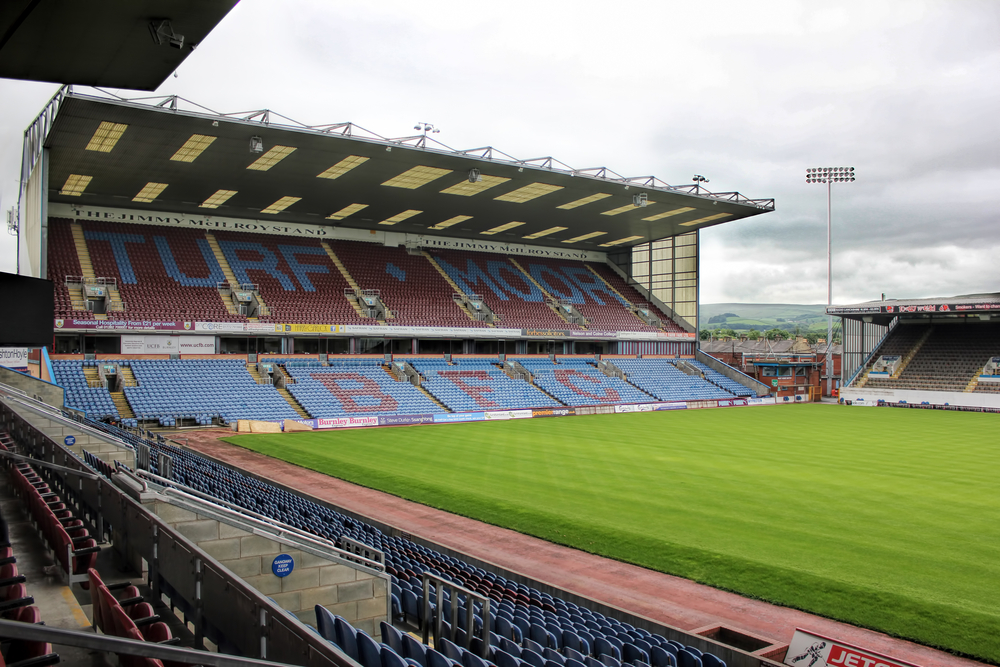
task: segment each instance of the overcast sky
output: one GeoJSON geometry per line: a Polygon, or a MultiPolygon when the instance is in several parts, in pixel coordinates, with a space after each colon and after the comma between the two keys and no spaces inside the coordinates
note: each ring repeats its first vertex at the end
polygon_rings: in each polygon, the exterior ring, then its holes
{"type": "MultiPolygon", "coordinates": [[[[1000,1],[980,0],[827,3],[719,1],[695,3],[655,2],[363,2],[242,0],[158,92],[183,96],[220,112],[268,108],[308,124],[350,121],[390,138],[409,135],[416,120],[436,124],[441,142],[458,149],[492,145],[520,159],[551,155],[576,168],[605,166],[627,176],[654,175],[671,184],[688,184],[695,172],[710,178],[709,189],[775,199],[777,211],[702,232],[702,302],[826,303],[826,186],[805,184],[804,169],[814,166],[855,166],[858,181],[833,186],[834,302],[944,295],[1000,291],[1000,1]]],[[[16,203],[23,132],[58,86],[0,79],[0,191],[4,211],[16,203]]],[[[0,234],[0,270],[15,270],[13,240],[0,234]]]]}

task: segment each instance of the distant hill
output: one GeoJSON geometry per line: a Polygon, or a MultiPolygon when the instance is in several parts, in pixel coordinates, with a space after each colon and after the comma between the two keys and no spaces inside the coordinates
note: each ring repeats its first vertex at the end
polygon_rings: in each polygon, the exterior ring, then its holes
{"type": "Polygon", "coordinates": [[[826,306],[822,304],[757,304],[735,303],[719,303],[715,304],[701,304],[699,321],[701,329],[729,328],[736,331],[754,329],[763,330],[778,328],[793,331],[797,327],[802,331],[825,331],[827,326],[826,306]]]}

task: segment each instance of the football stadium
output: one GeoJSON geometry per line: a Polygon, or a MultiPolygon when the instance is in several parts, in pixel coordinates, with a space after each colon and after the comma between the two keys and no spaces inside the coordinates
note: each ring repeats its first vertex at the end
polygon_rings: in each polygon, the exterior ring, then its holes
{"type": "Polygon", "coordinates": [[[834,305],[844,340],[816,355],[760,353],[755,377],[701,350],[700,338],[701,230],[774,211],[775,200],[567,165],[552,157],[520,159],[491,146],[456,150],[436,141],[425,123],[410,137],[385,137],[350,123],[307,126],[271,110],[221,114],[182,97],[110,92],[109,88],[154,91],[236,4],[226,0],[184,5],[183,17],[153,19],[126,2],[84,15],[66,6],[42,13],[35,2],[3,15],[0,76],[63,84],[24,133],[20,199],[11,224],[18,234],[18,274],[2,278],[19,315],[0,324],[0,611],[1,665],[276,665],[380,667],[965,667],[1000,663],[1000,509],[996,428],[1000,400],[1000,294],[834,305]],[[57,40],[70,27],[92,31],[103,49],[50,44],[48,58],[34,57],[38,41],[57,40]],[[823,397],[803,380],[809,367],[822,382],[823,397]],[[818,370],[836,354],[838,373],[818,370]]]}

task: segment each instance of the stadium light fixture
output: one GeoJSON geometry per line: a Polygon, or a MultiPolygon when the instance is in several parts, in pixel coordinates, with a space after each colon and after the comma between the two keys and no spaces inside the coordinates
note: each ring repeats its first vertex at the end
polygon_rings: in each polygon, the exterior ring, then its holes
{"type": "Polygon", "coordinates": [[[250,144],[249,149],[251,153],[258,153],[258,154],[263,152],[263,145],[262,138],[258,136],[252,136],[250,139],[250,144]]]}
{"type": "MultiPolygon", "coordinates": [[[[823,167],[821,168],[807,168],[806,173],[806,183],[811,183],[827,184],[827,247],[828,281],[828,309],[832,304],[832,183],[847,183],[855,181],[855,167],[823,167]]],[[[833,316],[828,314],[828,328],[826,356],[827,394],[832,396],[833,372],[832,352],[833,344],[832,338],[833,322],[833,316]]]]}
{"type": "Polygon", "coordinates": [[[692,178],[696,185],[696,194],[700,193],[701,183],[710,183],[710,180],[702,175],[698,174],[694,174],[692,178]]]}

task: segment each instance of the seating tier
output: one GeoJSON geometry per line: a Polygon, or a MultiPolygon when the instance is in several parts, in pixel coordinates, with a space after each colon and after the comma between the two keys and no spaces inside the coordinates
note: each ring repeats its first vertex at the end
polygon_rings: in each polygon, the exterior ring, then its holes
{"type": "Polygon", "coordinates": [[[89,387],[83,371],[84,364],[97,365],[95,361],[63,360],[54,360],[52,364],[55,383],[63,387],[65,391],[65,404],[85,412],[89,416],[95,419],[111,418],[116,420],[120,419],[120,415],[106,387],[89,387]]]}
{"type": "Polygon", "coordinates": [[[455,327],[486,327],[485,323],[471,320],[456,304],[452,297],[454,290],[423,255],[410,255],[405,248],[358,242],[339,241],[332,244],[336,254],[362,289],[378,289],[384,304],[397,315],[388,321],[389,325],[455,327]]]}
{"type": "Polygon", "coordinates": [[[261,321],[292,323],[333,323],[372,324],[372,319],[360,318],[343,292],[349,285],[318,241],[236,232],[219,232],[214,235],[238,282],[256,284],[265,303],[270,311],[270,316],[260,317],[261,321]]]}
{"type": "Polygon", "coordinates": [[[242,419],[275,420],[300,418],[293,408],[278,394],[273,385],[258,385],[240,360],[133,360],[128,362],[140,386],[125,388],[125,395],[138,418],[195,418],[217,415],[227,420],[242,419]]]}
{"type": "Polygon", "coordinates": [[[480,359],[462,359],[456,363],[449,364],[442,360],[412,360],[411,364],[425,379],[421,386],[450,409],[456,411],[502,410],[547,407],[560,407],[559,403],[525,381],[509,378],[492,360],[480,359]]]}
{"type": "Polygon", "coordinates": [[[598,370],[593,363],[582,359],[562,358],[557,364],[547,359],[518,359],[519,363],[531,373],[535,384],[564,404],[574,406],[581,406],[603,404],[652,402],[654,398],[619,378],[608,377],[598,370]]]}
{"type": "Polygon", "coordinates": [[[664,359],[617,359],[613,363],[626,373],[627,380],[645,392],[663,401],[698,400],[726,399],[733,398],[733,394],[698,377],[687,375],[676,367],[672,360],[664,359]]]}
{"type": "Polygon", "coordinates": [[[362,365],[334,363],[331,367],[290,365],[285,368],[295,380],[294,384],[287,385],[288,390],[310,415],[319,418],[329,418],[347,416],[379,416],[405,414],[426,414],[443,411],[409,382],[398,382],[382,368],[378,359],[362,365]]]}

